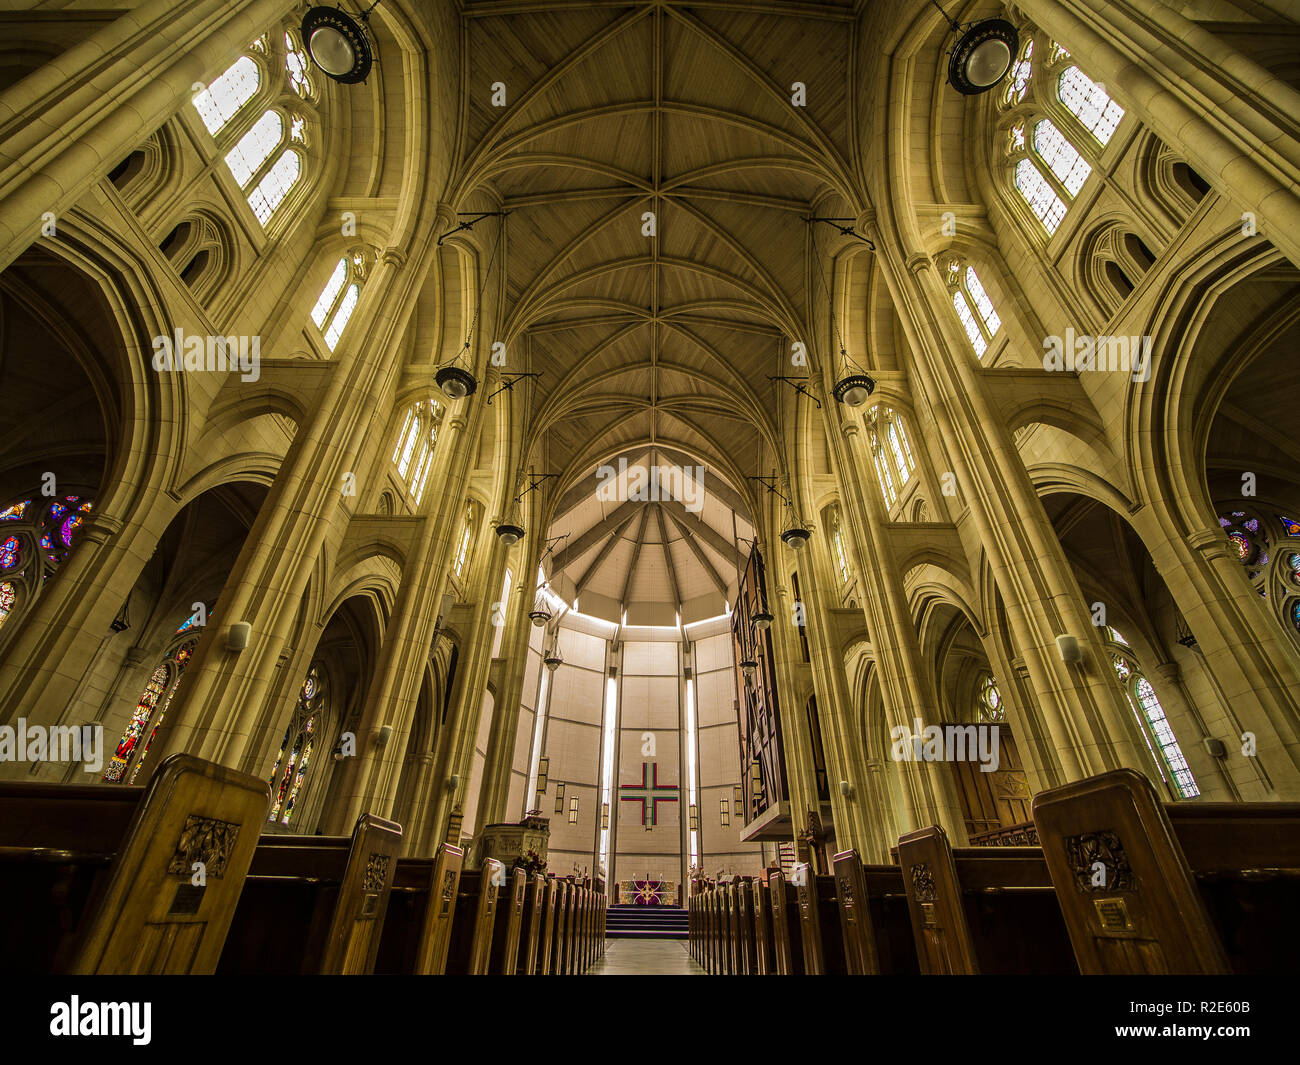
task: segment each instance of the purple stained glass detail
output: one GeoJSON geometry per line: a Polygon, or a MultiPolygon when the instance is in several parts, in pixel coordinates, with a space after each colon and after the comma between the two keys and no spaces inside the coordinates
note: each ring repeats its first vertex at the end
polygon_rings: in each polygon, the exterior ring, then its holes
{"type": "Polygon", "coordinates": [[[7,569],[15,567],[19,560],[21,552],[21,544],[17,536],[10,536],[0,542],[0,568],[7,569]]]}
{"type": "Polygon", "coordinates": [[[1242,526],[1249,531],[1253,533],[1258,531],[1259,524],[1258,519],[1252,518],[1242,522],[1242,526]]]}
{"type": "Polygon", "coordinates": [[[1222,517],[1219,517],[1218,520],[1220,525],[1225,528],[1229,527],[1232,523],[1230,519],[1222,517]]]}

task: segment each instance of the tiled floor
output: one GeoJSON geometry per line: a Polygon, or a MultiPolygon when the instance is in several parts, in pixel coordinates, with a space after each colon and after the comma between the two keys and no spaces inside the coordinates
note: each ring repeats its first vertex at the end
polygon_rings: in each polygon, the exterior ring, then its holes
{"type": "Polygon", "coordinates": [[[691,958],[685,940],[641,939],[607,939],[605,955],[591,968],[589,975],[707,975],[704,969],[691,958]]]}

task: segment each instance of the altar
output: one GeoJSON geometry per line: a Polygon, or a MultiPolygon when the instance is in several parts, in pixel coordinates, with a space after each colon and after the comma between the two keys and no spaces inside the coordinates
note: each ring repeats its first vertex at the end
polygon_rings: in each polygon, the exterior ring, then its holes
{"type": "Polygon", "coordinates": [[[616,904],[624,905],[663,906],[676,906],[680,905],[677,895],[677,885],[652,878],[636,880],[628,880],[617,882],[616,904]]]}

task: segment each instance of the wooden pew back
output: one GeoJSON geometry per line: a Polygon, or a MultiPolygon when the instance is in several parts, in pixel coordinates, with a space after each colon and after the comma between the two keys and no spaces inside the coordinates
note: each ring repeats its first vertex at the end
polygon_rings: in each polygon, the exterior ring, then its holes
{"type": "Polygon", "coordinates": [[[506,870],[498,859],[486,858],[477,872],[463,872],[460,878],[452,925],[446,972],[453,975],[488,975],[500,889],[506,883],[506,870]]]}
{"type": "Polygon", "coordinates": [[[271,800],[264,781],[182,754],[164,760],[146,787],[0,782],[0,906],[18,916],[0,943],[0,966],[9,973],[213,973],[271,800]]]}
{"type": "Polygon", "coordinates": [[[384,923],[375,972],[386,974],[440,974],[444,972],[450,939],[450,930],[463,859],[461,848],[443,842],[434,858],[399,858],[384,923]]]}
{"type": "Polygon", "coordinates": [[[755,934],[754,974],[759,975],[770,975],[775,973],[774,946],[769,885],[760,878],[754,878],[751,887],[755,934]]]}
{"type": "Polygon", "coordinates": [[[792,885],[795,891],[803,952],[804,972],[809,975],[843,975],[847,973],[845,951],[837,899],[835,877],[817,877],[808,863],[798,863],[792,871],[792,885]]]}
{"type": "Polygon", "coordinates": [[[1228,960],[1170,821],[1146,778],[1133,770],[1122,769],[1039,793],[1032,804],[1042,846],[1080,968],[1085,973],[1229,973],[1228,960]]]}
{"type": "Polygon", "coordinates": [[[802,937],[797,907],[793,892],[786,883],[784,875],[781,871],[773,871],[769,876],[770,913],[773,933],[775,972],[780,975],[803,975],[804,967],[802,937]]]}

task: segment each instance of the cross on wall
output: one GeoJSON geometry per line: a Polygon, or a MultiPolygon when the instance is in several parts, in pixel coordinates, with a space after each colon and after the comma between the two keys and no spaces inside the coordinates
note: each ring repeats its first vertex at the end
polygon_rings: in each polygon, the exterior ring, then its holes
{"type": "Polygon", "coordinates": [[[657,805],[661,802],[678,802],[678,785],[659,785],[657,779],[657,762],[643,762],[641,780],[639,784],[619,785],[619,801],[636,802],[641,803],[641,824],[651,831],[657,822],[657,805]]]}

